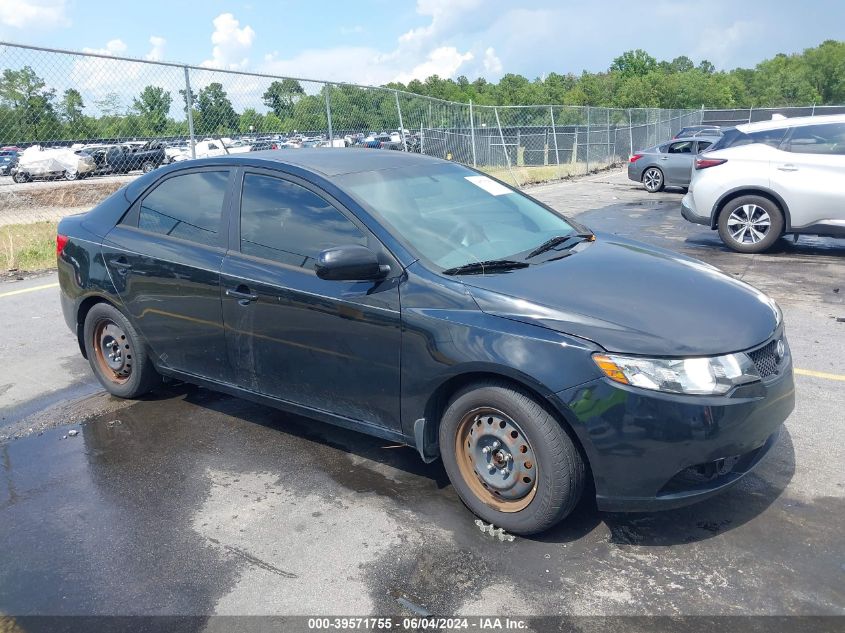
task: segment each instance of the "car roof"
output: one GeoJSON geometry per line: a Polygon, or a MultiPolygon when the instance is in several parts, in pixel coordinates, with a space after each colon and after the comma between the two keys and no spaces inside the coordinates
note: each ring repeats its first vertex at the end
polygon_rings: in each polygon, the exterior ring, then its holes
{"type": "Polygon", "coordinates": [[[777,119],[737,125],[735,128],[744,133],[808,125],[816,124],[837,123],[845,123],[845,114],[838,114],[836,115],[824,115],[805,117],[800,117],[777,119]]]}
{"type": "Polygon", "coordinates": [[[297,167],[329,177],[350,173],[378,171],[403,167],[418,166],[450,162],[421,154],[400,152],[389,150],[342,148],[304,148],[291,152],[280,153],[276,150],[270,150],[230,155],[226,158],[238,163],[248,163],[258,159],[297,167]]]}

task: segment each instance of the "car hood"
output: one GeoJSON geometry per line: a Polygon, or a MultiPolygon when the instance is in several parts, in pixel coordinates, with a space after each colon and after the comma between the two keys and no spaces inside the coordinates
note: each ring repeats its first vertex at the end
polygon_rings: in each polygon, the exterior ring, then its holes
{"type": "Polygon", "coordinates": [[[658,356],[713,355],[748,349],[763,342],[773,334],[779,325],[780,313],[774,301],[758,290],[723,273],[708,264],[662,249],[610,235],[597,234],[596,242],[581,244],[569,257],[504,273],[460,277],[481,310],[487,313],[541,326],[592,341],[612,352],[658,356]]]}

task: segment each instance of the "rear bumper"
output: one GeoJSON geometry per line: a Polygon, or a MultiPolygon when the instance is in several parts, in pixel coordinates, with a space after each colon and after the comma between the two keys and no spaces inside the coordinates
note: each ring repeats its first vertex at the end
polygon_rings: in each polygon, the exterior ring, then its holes
{"type": "Polygon", "coordinates": [[[692,192],[688,192],[683,198],[681,202],[681,214],[683,218],[690,222],[703,225],[710,226],[710,216],[701,216],[697,214],[695,207],[694,201],[692,196],[692,192]]]}
{"type": "Polygon", "coordinates": [[[728,396],[686,396],[641,390],[600,378],[557,395],[575,418],[572,425],[585,450],[594,478],[598,508],[607,511],[648,511],[680,507],[712,496],[733,485],[754,468],[775,445],[783,423],[794,408],[794,389],[791,360],[787,355],[780,372],[774,379],[737,388],[728,396]]]}
{"type": "Polygon", "coordinates": [[[640,182],[642,181],[642,175],[643,169],[636,164],[640,161],[634,162],[629,162],[627,168],[628,178],[633,181],[640,182]]]}

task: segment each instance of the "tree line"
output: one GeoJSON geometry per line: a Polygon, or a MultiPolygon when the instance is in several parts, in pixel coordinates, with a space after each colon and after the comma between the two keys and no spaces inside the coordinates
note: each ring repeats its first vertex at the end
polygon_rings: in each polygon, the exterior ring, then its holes
{"type": "MultiPolygon", "coordinates": [[[[709,108],[757,107],[820,104],[845,104],[845,42],[830,40],[797,54],[780,54],[751,68],[717,71],[707,59],[696,63],[685,55],[669,61],[659,61],[641,49],[624,52],[604,72],[561,75],[553,72],[534,80],[515,74],[506,74],[496,83],[480,78],[471,82],[463,75],[455,80],[433,76],[406,84],[390,83],[385,87],[412,93],[400,96],[405,127],[456,125],[456,119],[466,115],[433,105],[426,97],[458,102],[497,106],[547,104],[617,108],[709,108]]],[[[119,94],[111,93],[94,102],[92,110],[75,87],[58,93],[29,66],[4,70],[0,79],[0,144],[82,139],[181,136],[188,135],[187,110],[189,101],[196,136],[323,130],[327,129],[326,92],[329,98],[334,129],[367,131],[398,128],[396,96],[390,91],[342,85],[326,85],[316,94],[307,94],[298,81],[290,79],[273,80],[262,95],[263,113],[252,107],[237,112],[221,82],[212,83],[187,96],[185,89],[175,95],[159,86],[148,85],[126,106],[119,94]],[[175,98],[181,105],[182,117],[170,115],[175,98]]],[[[502,124],[549,123],[546,110],[501,111],[502,124]]],[[[582,123],[580,112],[563,110],[555,114],[557,124],[582,123]]]]}

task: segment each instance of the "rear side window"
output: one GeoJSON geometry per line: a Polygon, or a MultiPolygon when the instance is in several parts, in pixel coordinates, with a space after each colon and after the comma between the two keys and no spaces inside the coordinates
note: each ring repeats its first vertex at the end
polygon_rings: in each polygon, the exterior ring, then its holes
{"type": "Polygon", "coordinates": [[[786,132],[786,128],[757,131],[758,132],[745,133],[734,128],[726,131],[722,137],[715,143],[711,146],[710,150],[717,150],[757,143],[768,145],[772,147],[778,147],[782,141],[786,132]]]}
{"type": "Polygon", "coordinates": [[[699,153],[702,152],[711,146],[711,142],[707,141],[699,141],[698,144],[697,150],[699,153]]]}
{"type": "Polygon", "coordinates": [[[784,149],[793,153],[839,155],[845,155],[845,122],[835,124],[811,125],[793,128],[792,133],[784,149]]]}
{"type": "Polygon", "coordinates": [[[320,251],[336,246],[355,244],[367,246],[367,236],[337,209],[325,200],[311,191],[297,184],[269,176],[254,174],[245,174],[241,206],[240,247],[242,253],[300,267],[311,267],[320,251]]]}
{"type": "Polygon", "coordinates": [[[672,143],[668,148],[667,153],[674,154],[691,154],[694,141],[685,141],[683,142],[672,143]]]}
{"type": "Polygon", "coordinates": [[[138,227],[145,230],[207,245],[218,245],[222,211],[228,185],[229,171],[204,171],[185,174],[167,179],[144,198],[140,206],[138,227]]]}

